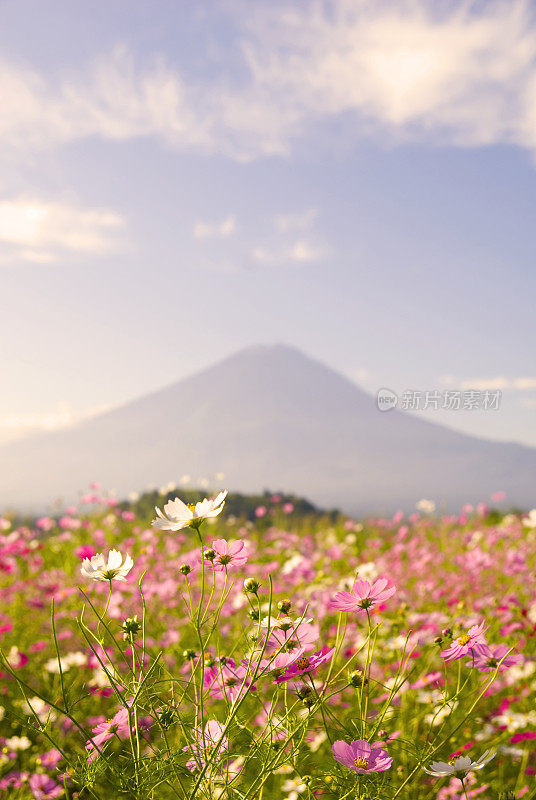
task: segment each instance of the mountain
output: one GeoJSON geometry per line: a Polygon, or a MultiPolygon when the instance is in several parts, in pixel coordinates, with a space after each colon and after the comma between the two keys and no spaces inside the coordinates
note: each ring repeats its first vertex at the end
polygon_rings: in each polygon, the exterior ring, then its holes
{"type": "Polygon", "coordinates": [[[114,487],[122,497],[132,490],[175,482],[185,473],[195,477],[223,472],[225,487],[252,493],[266,488],[295,492],[324,507],[338,507],[351,513],[389,512],[399,507],[410,511],[418,499],[428,496],[450,508],[488,498],[492,491],[505,490],[509,504],[532,507],[535,503],[536,449],[511,443],[493,442],[465,435],[396,410],[380,413],[373,398],[338,373],[294,349],[282,345],[248,348],[195,375],[68,429],[11,442],[0,448],[0,508],[41,509],[58,496],[69,502],[94,479],[106,487],[114,487]]]}

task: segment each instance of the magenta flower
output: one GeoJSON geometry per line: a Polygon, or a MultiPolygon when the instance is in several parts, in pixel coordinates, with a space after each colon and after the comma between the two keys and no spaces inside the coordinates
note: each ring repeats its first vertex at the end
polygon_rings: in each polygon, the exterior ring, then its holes
{"type": "Polygon", "coordinates": [[[75,550],[75,555],[82,560],[84,560],[87,558],[91,559],[96,553],[95,549],[92,545],[88,544],[84,544],[80,546],[75,550]]]}
{"type": "Polygon", "coordinates": [[[354,741],[349,744],[341,740],[339,740],[333,743],[332,751],[335,759],[345,766],[360,774],[367,774],[385,771],[391,767],[393,760],[384,749],[375,745],[371,746],[367,741],[361,740],[354,741]]]}
{"type": "Polygon", "coordinates": [[[392,596],[396,592],[396,587],[392,586],[387,588],[389,582],[387,578],[378,578],[371,584],[368,580],[357,579],[353,585],[351,591],[343,591],[336,593],[330,604],[332,608],[347,612],[357,611],[356,612],[364,611],[384,602],[392,596]]]}
{"type": "MultiPolygon", "coordinates": [[[[474,661],[474,665],[480,672],[490,672],[495,670],[500,662],[499,672],[502,672],[519,663],[523,660],[523,656],[519,654],[513,654],[505,656],[510,649],[507,645],[504,644],[491,647],[485,645],[479,645],[475,648],[474,661]]],[[[473,661],[467,663],[473,666],[473,661]]]]}
{"type": "Polygon", "coordinates": [[[51,800],[60,797],[65,790],[46,774],[35,773],[29,777],[29,786],[35,800],[51,800]]]}
{"type": "Polygon", "coordinates": [[[486,645],[486,639],[483,632],[488,629],[485,627],[485,621],[481,621],[480,625],[472,625],[469,630],[453,640],[449,648],[441,652],[441,654],[445,661],[456,660],[468,654],[476,655],[480,645],[486,645]]]}
{"type": "Polygon", "coordinates": [[[331,659],[334,649],[326,645],[319,652],[309,655],[302,655],[285,669],[282,675],[275,678],[275,683],[280,683],[295,679],[305,674],[309,674],[317,669],[323,664],[331,659]]]}
{"type": "Polygon", "coordinates": [[[228,542],[224,539],[217,539],[212,544],[212,550],[215,552],[216,556],[212,562],[213,566],[216,571],[222,571],[226,570],[230,567],[238,568],[242,567],[247,563],[248,555],[246,544],[243,540],[228,542]]]}

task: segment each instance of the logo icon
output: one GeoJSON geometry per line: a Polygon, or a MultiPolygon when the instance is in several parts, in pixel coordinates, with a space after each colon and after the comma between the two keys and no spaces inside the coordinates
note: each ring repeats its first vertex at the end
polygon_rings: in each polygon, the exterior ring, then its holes
{"type": "Polygon", "coordinates": [[[380,388],[377,393],[377,406],[379,410],[383,412],[388,411],[393,409],[397,406],[398,402],[398,398],[397,394],[393,391],[387,388],[380,388]]]}

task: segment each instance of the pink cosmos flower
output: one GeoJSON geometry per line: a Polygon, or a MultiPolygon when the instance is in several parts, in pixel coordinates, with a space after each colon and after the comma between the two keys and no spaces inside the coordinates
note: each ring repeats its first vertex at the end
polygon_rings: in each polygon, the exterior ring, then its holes
{"type": "Polygon", "coordinates": [[[389,582],[387,578],[378,578],[372,584],[368,581],[363,579],[357,579],[353,585],[351,591],[343,591],[336,593],[330,604],[331,608],[348,612],[355,611],[357,612],[364,611],[384,602],[392,596],[396,592],[396,587],[392,586],[387,588],[389,582]]]}
{"type": "Polygon", "coordinates": [[[305,674],[309,674],[317,669],[324,663],[330,660],[334,652],[334,648],[330,648],[326,645],[318,652],[308,656],[303,654],[296,660],[286,668],[282,675],[276,677],[274,683],[280,683],[295,679],[305,674]]]}
{"type": "Polygon", "coordinates": [[[468,654],[475,655],[478,653],[478,647],[481,645],[486,645],[486,639],[484,633],[486,629],[484,620],[478,625],[474,625],[470,627],[468,631],[455,639],[447,649],[441,652],[441,654],[445,661],[456,660],[468,654]]]}
{"type": "Polygon", "coordinates": [[[217,554],[212,563],[213,567],[216,571],[224,571],[231,567],[238,568],[242,567],[247,563],[248,555],[246,544],[243,540],[228,542],[224,539],[217,539],[212,544],[212,550],[217,554]]]}
{"type": "Polygon", "coordinates": [[[193,757],[187,762],[186,766],[190,771],[194,771],[198,768],[202,769],[204,765],[204,755],[205,749],[211,754],[217,746],[217,753],[215,761],[221,760],[223,752],[227,750],[229,746],[228,739],[225,735],[222,739],[222,734],[225,726],[221,723],[215,720],[208,720],[203,731],[201,726],[194,728],[192,732],[193,742],[188,746],[183,748],[183,752],[189,750],[193,753],[193,757]]]}
{"type": "Polygon", "coordinates": [[[100,723],[91,730],[93,734],[92,739],[87,741],[85,746],[90,753],[90,759],[95,758],[98,752],[96,748],[100,748],[103,743],[117,735],[121,739],[129,738],[129,727],[128,710],[122,707],[114,716],[111,720],[100,723]]]}
{"type": "Polygon", "coordinates": [[[63,788],[47,775],[36,773],[29,777],[29,786],[35,800],[52,800],[53,798],[57,798],[63,795],[63,788]]]}
{"type": "Polygon", "coordinates": [[[38,757],[38,763],[46,769],[54,769],[63,757],[61,753],[56,749],[52,749],[38,757]]]}
{"type": "Polygon", "coordinates": [[[278,676],[282,674],[283,670],[299,659],[306,651],[302,648],[288,652],[284,652],[278,653],[275,657],[263,659],[260,663],[260,672],[264,672],[266,670],[273,673],[278,676]]]}
{"type": "Polygon", "coordinates": [[[95,549],[92,545],[88,544],[84,544],[79,547],[75,550],[75,555],[83,560],[87,558],[91,559],[96,553],[95,549]]]}
{"type": "MultiPolygon", "coordinates": [[[[272,618],[270,622],[270,635],[268,643],[285,652],[297,649],[312,650],[319,637],[319,629],[317,625],[310,622],[302,617],[295,619],[288,617],[284,617],[277,619],[272,618]]],[[[264,627],[268,627],[268,618],[260,623],[264,627]]]]}
{"type": "Polygon", "coordinates": [[[511,744],[515,744],[527,740],[532,740],[536,739],[536,731],[526,731],[524,732],[516,733],[509,740],[511,744]]]}
{"type": "Polygon", "coordinates": [[[11,787],[16,788],[21,788],[28,779],[29,772],[11,771],[4,776],[0,781],[0,791],[5,791],[11,787]]]}
{"type": "Polygon", "coordinates": [[[255,690],[250,680],[246,678],[247,670],[243,663],[237,666],[233,658],[228,658],[205,671],[204,682],[204,686],[209,688],[209,692],[211,696],[217,699],[221,699],[225,698],[230,702],[234,702],[251,686],[251,690],[255,690]]]}
{"type": "MultiPolygon", "coordinates": [[[[474,665],[480,672],[490,672],[495,670],[500,663],[499,672],[502,672],[515,665],[523,661],[523,656],[519,654],[513,654],[505,656],[511,648],[504,644],[491,647],[484,645],[479,645],[475,648],[474,665]]],[[[472,660],[469,665],[473,664],[472,660]]]]}
{"type": "Polygon", "coordinates": [[[333,743],[332,751],[335,759],[345,766],[360,774],[367,774],[385,771],[391,767],[393,760],[384,749],[375,745],[370,745],[367,741],[359,740],[349,743],[339,740],[333,743]]]}

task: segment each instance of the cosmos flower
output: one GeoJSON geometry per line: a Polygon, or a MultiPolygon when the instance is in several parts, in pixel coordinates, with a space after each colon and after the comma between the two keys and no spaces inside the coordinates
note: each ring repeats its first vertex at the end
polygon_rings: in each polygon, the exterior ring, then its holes
{"type": "Polygon", "coordinates": [[[193,752],[193,757],[188,761],[186,765],[189,770],[193,772],[198,768],[203,768],[204,764],[204,750],[211,754],[217,747],[217,752],[214,761],[217,763],[221,758],[223,752],[227,750],[229,746],[228,737],[222,735],[225,726],[221,723],[215,720],[209,720],[206,724],[203,733],[203,729],[200,725],[192,730],[192,736],[193,740],[191,744],[183,748],[183,751],[188,751],[193,752]]]}
{"type": "Polygon", "coordinates": [[[122,554],[116,550],[111,550],[108,556],[108,560],[106,563],[103,554],[96,554],[91,559],[85,558],[82,563],[81,572],[84,577],[97,581],[125,581],[127,575],[133,567],[133,561],[129,554],[126,557],[124,563],[122,554]]]}
{"type": "Polygon", "coordinates": [[[58,785],[52,778],[45,774],[41,773],[34,773],[29,778],[28,784],[33,796],[37,800],[52,800],[61,796],[64,794],[64,790],[62,786],[58,785]]]}
{"type": "Polygon", "coordinates": [[[474,661],[467,662],[469,666],[474,665],[480,672],[490,672],[499,667],[498,671],[502,672],[523,661],[523,656],[520,654],[505,655],[512,649],[507,645],[503,644],[490,647],[486,645],[479,645],[474,656],[474,661]]]}
{"type": "Polygon", "coordinates": [[[392,586],[388,588],[388,578],[378,578],[371,584],[368,580],[358,579],[354,582],[351,591],[343,591],[336,593],[330,604],[331,608],[343,611],[350,612],[354,611],[359,612],[372,608],[379,604],[383,603],[395,593],[396,587],[392,586]]]}
{"type": "Polygon", "coordinates": [[[100,723],[92,729],[92,739],[87,741],[85,745],[90,754],[90,759],[96,758],[97,753],[97,749],[108,740],[116,736],[121,739],[125,739],[129,737],[129,726],[128,709],[122,707],[114,716],[111,720],[100,723]]]}
{"type": "Polygon", "coordinates": [[[449,762],[433,762],[429,768],[424,768],[424,771],[435,777],[444,777],[449,775],[453,775],[464,778],[470,772],[482,769],[495,755],[488,750],[474,763],[469,756],[461,756],[449,762]]]}
{"type": "Polygon", "coordinates": [[[259,674],[271,673],[273,677],[278,677],[283,674],[284,670],[302,656],[305,652],[305,650],[301,648],[290,652],[283,652],[275,654],[268,658],[262,659],[259,663],[259,674]]]}
{"type": "Polygon", "coordinates": [[[226,698],[230,702],[234,702],[250,687],[251,691],[255,691],[255,686],[251,685],[251,681],[246,677],[247,673],[246,665],[242,664],[236,665],[235,661],[231,658],[227,658],[205,670],[204,681],[204,686],[209,688],[209,692],[212,697],[218,699],[226,698]]]}
{"type": "Polygon", "coordinates": [[[441,654],[445,661],[456,660],[468,654],[476,656],[480,645],[486,645],[486,639],[484,633],[486,629],[484,620],[478,625],[472,625],[469,630],[453,640],[449,648],[441,652],[441,654]]]}
{"type": "Polygon", "coordinates": [[[359,740],[349,743],[339,740],[334,742],[332,750],[335,759],[345,766],[360,774],[367,774],[385,771],[391,767],[393,760],[384,749],[375,745],[371,745],[367,741],[359,740]]]}
{"type": "Polygon", "coordinates": [[[227,494],[227,490],[219,493],[215,498],[210,499],[206,498],[202,501],[192,504],[187,505],[177,497],[173,500],[165,504],[163,514],[157,506],[155,509],[157,516],[153,521],[152,526],[161,530],[177,531],[187,527],[198,527],[201,522],[206,519],[215,517],[220,514],[223,508],[227,494]]]}
{"type": "Polygon", "coordinates": [[[278,618],[264,618],[261,622],[261,627],[270,627],[270,634],[268,642],[270,645],[287,652],[297,649],[312,650],[319,636],[319,629],[317,625],[312,623],[311,619],[306,619],[302,616],[295,619],[285,616],[278,618]]]}
{"type": "Polygon", "coordinates": [[[282,675],[275,678],[275,683],[280,683],[298,678],[305,674],[309,674],[317,669],[324,663],[330,660],[333,654],[335,648],[330,648],[326,645],[319,652],[309,655],[301,655],[286,668],[282,675]]]}
{"type": "Polygon", "coordinates": [[[224,539],[219,539],[212,542],[211,549],[215,552],[215,557],[211,562],[215,571],[224,571],[231,567],[239,568],[245,565],[248,559],[248,553],[246,543],[242,540],[228,542],[224,539]]]}

